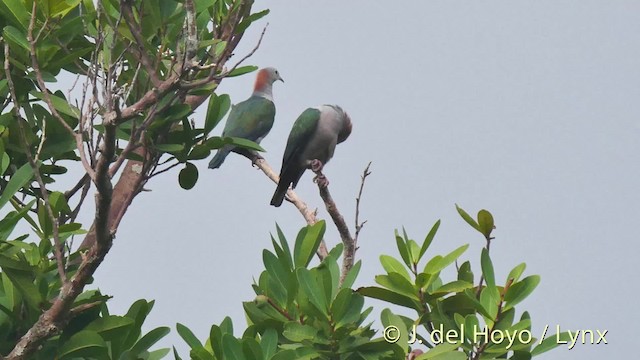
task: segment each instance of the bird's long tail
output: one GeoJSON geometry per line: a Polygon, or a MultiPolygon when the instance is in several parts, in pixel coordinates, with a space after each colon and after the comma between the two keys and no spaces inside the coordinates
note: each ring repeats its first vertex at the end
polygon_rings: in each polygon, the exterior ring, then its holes
{"type": "Polygon", "coordinates": [[[226,158],[227,156],[233,148],[232,146],[227,145],[222,148],[218,150],[214,157],[211,160],[208,166],[211,169],[215,169],[220,167],[226,158]]]}
{"type": "Polygon", "coordinates": [[[276,207],[280,207],[282,204],[289,186],[289,182],[284,181],[282,177],[277,186],[277,188],[271,200],[270,204],[276,207]]]}

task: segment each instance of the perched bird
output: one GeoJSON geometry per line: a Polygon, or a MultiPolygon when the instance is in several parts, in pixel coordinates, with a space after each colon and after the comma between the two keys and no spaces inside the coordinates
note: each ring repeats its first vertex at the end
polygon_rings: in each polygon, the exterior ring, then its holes
{"type": "MultiPolygon", "coordinates": [[[[268,67],[258,71],[254,87],[253,94],[248,99],[233,106],[229,115],[222,134],[223,137],[237,137],[247,139],[259,143],[269,132],[273,126],[276,108],[273,101],[272,86],[276,80],[284,81],[276,68],[268,67]]],[[[242,155],[247,156],[247,150],[237,148],[233,145],[226,145],[219,149],[210,162],[208,167],[214,169],[221,166],[229,152],[233,151],[242,155]]]]}
{"type": "Polygon", "coordinates": [[[277,207],[281,205],[285,197],[286,192],[291,184],[294,189],[305,171],[309,167],[314,171],[320,170],[333,156],[336,145],[346,140],[352,130],[352,124],[349,115],[340,107],[336,105],[323,105],[316,108],[307,108],[296,120],[289,135],[283,159],[279,182],[270,204],[277,207]]]}

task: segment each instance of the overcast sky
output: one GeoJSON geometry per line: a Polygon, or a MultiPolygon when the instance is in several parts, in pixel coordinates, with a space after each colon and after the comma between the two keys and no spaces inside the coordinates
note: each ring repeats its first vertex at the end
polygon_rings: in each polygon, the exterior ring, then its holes
{"type": "MultiPolygon", "coordinates": [[[[297,2],[276,0],[256,2],[255,10],[269,6],[273,12],[248,32],[236,52],[236,60],[254,46],[265,22],[270,24],[261,47],[248,63],[277,67],[286,83],[275,83],[276,123],[262,145],[268,150],[265,157],[278,172],[290,125],[304,108],[325,103],[340,104],[352,116],[353,135],[337,148],[334,159],[325,167],[332,195],[349,224],[353,224],[355,198],[364,166],[372,160],[372,173],[366,185],[360,215],[369,221],[361,234],[357,257],[364,262],[357,286],[374,285],[374,276],[383,272],[378,259],[382,253],[398,256],[392,231],[404,226],[411,237],[421,241],[437,218],[443,222],[429,255],[444,254],[463,244],[472,244],[462,258],[471,260],[478,274],[482,237],[461,220],[455,210],[455,202],[474,215],[482,207],[492,212],[497,226],[491,252],[498,279],[504,279],[513,266],[526,261],[526,274],[541,274],[542,280],[534,294],[516,308],[532,313],[534,337],[548,324],[567,330],[608,330],[607,345],[578,345],[573,350],[557,349],[539,359],[583,359],[628,358],[636,344],[638,284],[635,268],[639,249],[637,228],[640,212],[640,1],[414,1],[410,2],[352,1],[297,2]]],[[[261,255],[277,222],[292,241],[304,221],[290,203],[276,209],[268,204],[276,186],[244,158],[231,155],[219,170],[207,170],[208,159],[197,164],[202,175],[196,187],[188,192],[178,188],[176,171],[154,179],[134,202],[121,226],[110,254],[96,274],[96,285],[115,297],[111,302],[112,313],[123,313],[138,297],[157,300],[146,329],[166,324],[174,329],[164,345],[176,344],[186,356],[185,347],[175,332],[175,322],[185,323],[203,340],[212,325],[231,315],[237,330],[246,326],[241,303],[255,297],[250,285],[263,269],[261,255]]],[[[218,91],[229,93],[234,103],[249,97],[255,74],[226,80],[218,91]]],[[[324,218],[328,217],[309,174],[303,176],[297,193],[324,218]]],[[[332,247],[340,240],[331,223],[326,237],[332,247]]],[[[204,116],[200,111],[194,119],[201,124],[204,116]]],[[[455,273],[444,273],[445,279],[454,279],[455,273]]]]}

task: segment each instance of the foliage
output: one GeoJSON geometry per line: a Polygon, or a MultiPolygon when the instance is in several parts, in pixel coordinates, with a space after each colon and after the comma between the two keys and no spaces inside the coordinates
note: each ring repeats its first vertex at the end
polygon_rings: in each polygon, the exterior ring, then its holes
{"type": "Polygon", "coordinates": [[[508,275],[503,285],[498,285],[489,252],[494,226],[493,216],[487,210],[480,210],[475,220],[461,208],[456,206],[461,217],[473,228],[483,235],[487,244],[482,250],[480,258],[481,277],[474,285],[475,276],[470,261],[465,261],[458,265],[458,261],[468,248],[469,244],[462,245],[445,255],[434,255],[422,266],[421,261],[427,253],[440,226],[439,219],[433,226],[421,244],[410,238],[403,229],[402,236],[396,231],[396,242],[401,260],[385,255],[379,257],[386,274],[376,276],[375,280],[378,285],[357,289],[363,295],[414,310],[417,316],[415,320],[402,316],[391,315],[385,326],[393,325],[399,329],[398,334],[408,334],[398,340],[407,350],[409,334],[415,334],[415,341],[433,349],[416,359],[432,358],[435,352],[447,359],[486,359],[495,358],[530,359],[533,354],[539,354],[543,348],[550,350],[549,342],[533,347],[537,340],[531,336],[531,322],[529,312],[523,311],[517,321],[515,306],[531,294],[541,280],[538,275],[522,276],[526,267],[525,263],[518,264],[508,275]],[[454,264],[457,277],[445,282],[441,275],[454,264]],[[421,326],[429,335],[423,336],[416,330],[421,326]],[[451,339],[445,334],[452,334],[451,339]]]}
{"type": "Polygon", "coordinates": [[[395,359],[403,357],[402,349],[398,346],[387,342],[382,338],[373,338],[375,333],[370,324],[364,324],[372,308],[364,308],[364,297],[351,289],[360,269],[360,261],[351,269],[345,281],[340,285],[338,259],[342,251],[342,244],[336,246],[318,266],[308,267],[319,245],[325,230],[325,221],[320,221],[314,225],[305,227],[299,232],[292,252],[282,231],[277,227],[278,242],[272,237],[274,252],[263,250],[263,261],[266,270],[262,272],[257,283],[252,286],[257,298],[243,304],[249,325],[240,339],[234,337],[230,318],[225,319],[220,326],[214,325],[204,346],[183,325],[178,325],[178,332],[191,348],[191,359],[266,359],[283,360],[316,359],[395,359]]]}
{"type": "MultiPolygon", "coordinates": [[[[531,336],[531,322],[529,313],[524,311],[516,321],[516,306],[531,294],[540,281],[537,275],[523,276],[526,264],[520,263],[509,273],[503,286],[497,285],[489,250],[494,217],[487,211],[482,209],[475,220],[459,207],[460,214],[466,222],[483,235],[487,243],[480,256],[481,276],[476,286],[471,264],[468,260],[457,266],[458,261],[470,245],[465,244],[444,255],[434,255],[421,267],[421,261],[428,252],[440,225],[438,220],[421,244],[409,238],[405,231],[395,236],[400,259],[385,255],[379,257],[386,273],[375,277],[378,286],[361,287],[357,291],[351,290],[362,263],[356,262],[343,283],[339,283],[338,259],[342,251],[342,244],[336,246],[319,265],[308,268],[324,232],[324,222],[303,228],[298,234],[292,253],[281,229],[277,228],[278,242],[272,237],[274,252],[263,250],[264,270],[253,288],[256,294],[255,300],[243,304],[249,324],[241,338],[234,337],[232,321],[227,317],[219,326],[213,325],[204,346],[184,325],[178,324],[178,332],[190,347],[191,359],[400,359],[411,350],[410,345],[421,344],[431,349],[415,359],[489,359],[494,358],[527,359],[558,346],[555,333],[536,346],[537,339],[531,336]],[[365,308],[363,295],[389,304],[415,310],[417,317],[413,319],[395,314],[388,308],[381,310],[381,322],[384,328],[383,337],[376,338],[371,324],[362,325],[374,308],[365,308]],[[441,274],[456,263],[457,278],[444,283],[441,274]],[[423,327],[427,335],[419,334],[418,327],[423,327]],[[445,334],[457,334],[449,338],[445,334]]],[[[558,334],[560,339],[566,339],[567,334],[558,334]]],[[[174,349],[175,360],[181,358],[174,349]]]]}

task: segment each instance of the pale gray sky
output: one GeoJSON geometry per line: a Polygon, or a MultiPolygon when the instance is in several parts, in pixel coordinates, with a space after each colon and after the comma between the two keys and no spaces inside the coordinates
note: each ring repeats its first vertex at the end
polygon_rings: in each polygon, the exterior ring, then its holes
{"type": "MultiPolygon", "coordinates": [[[[443,222],[430,256],[449,251],[467,242],[472,246],[463,257],[478,265],[482,239],[457,216],[454,202],[474,214],[483,207],[491,211],[497,221],[492,256],[499,280],[520,262],[527,262],[526,274],[540,274],[543,280],[533,295],[516,308],[531,312],[535,337],[546,324],[566,329],[608,330],[608,345],[580,345],[569,351],[562,348],[543,355],[540,359],[583,359],[628,358],[635,344],[633,336],[639,317],[631,299],[639,297],[637,278],[632,277],[638,249],[637,225],[640,212],[640,140],[640,1],[460,1],[398,2],[348,1],[296,2],[279,0],[256,3],[256,10],[268,6],[273,12],[248,32],[236,54],[241,56],[253,47],[265,22],[271,23],[261,47],[248,63],[277,67],[287,83],[275,83],[276,125],[262,144],[268,151],[264,157],[278,170],[290,126],[304,108],[324,103],[337,103],[350,113],[354,126],[351,137],[338,147],[325,172],[331,182],[330,189],[349,225],[353,223],[355,197],[363,168],[371,160],[373,173],[366,184],[361,214],[368,222],[361,235],[358,256],[364,262],[357,286],[371,285],[382,270],[378,259],[380,254],[397,254],[392,230],[404,226],[412,237],[420,241],[438,218],[443,222]]],[[[286,203],[279,209],[268,205],[275,186],[243,158],[231,154],[219,171],[206,170],[208,160],[198,163],[202,178],[191,192],[177,186],[177,171],[153,180],[148,187],[153,191],[139,195],[121,226],[112,251],[98,271],[95,281],[103,291],[116,297],[111,301],[112,313],[122,313],[138,297],[157,300],[146,328],[169,324],[174,330],[164,345],[175,344],[187,354],[175,331],[175,322],[185,323],[203,340],[212,325],[231,315],[237,330],[246,326],[241,303],[254,297],[250,284],[262,269],[261,254],[277,221],[291,240],[304,222],[293,206],[286,203]]],[[[230,94],[234,103],[249,97],[254,75],[225,80],[219,90],[230,94]]],[[[297,193],[325,219],[326,213],[309,174],[304,175],[297,193]]],[[[340,239],[331,224],[326,238],[332,247],[340,239]]],[[[203,122],[201,111],[195,121],[203,122]]]]}

